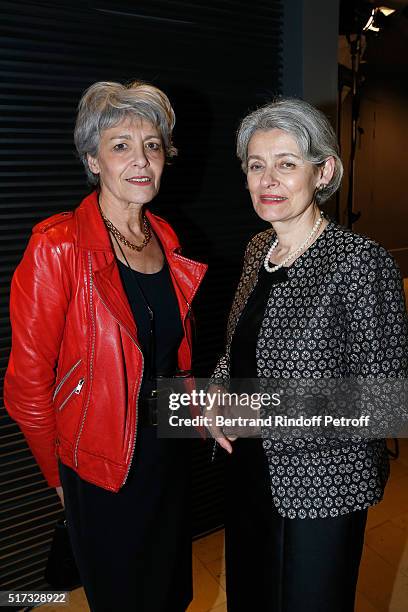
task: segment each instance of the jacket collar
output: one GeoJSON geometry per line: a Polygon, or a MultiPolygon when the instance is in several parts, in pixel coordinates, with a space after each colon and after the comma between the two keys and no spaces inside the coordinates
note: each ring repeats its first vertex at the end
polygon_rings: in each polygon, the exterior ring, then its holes
{"type": "MultiPolygon", "coordinates": [[[[98,203],[98,196],[96,191],[94,191],[82,201],[76,212],[77,218],[78,244],[80,248],[93,251],[109,251],[113,253],[108,231],[99,212],[98,203]]],[[[149,221],[154,232],[157,236],[167,255],[169,251],[174,252],[181,248],[176,235],[166,221],[146,210],[146,216],[149,221]]]]}

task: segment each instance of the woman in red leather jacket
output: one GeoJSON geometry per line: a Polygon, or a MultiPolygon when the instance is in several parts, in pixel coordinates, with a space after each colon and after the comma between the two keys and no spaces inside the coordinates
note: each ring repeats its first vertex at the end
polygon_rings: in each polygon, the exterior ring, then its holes
{"type": "Polygon", "coordinates": [[[191,369],[190,305],[207,267],[182,256],[176,235],[167,223],[146,209],[158,192],[164,163],[177,153],[171,141],[175,117],[167,96],[155,87],[138,81],[126,86],[109,81],[92,84],[80,101],[74,140],[89,179],[96,189],[72,212],[60,213],[36,225],[26,251],[13,277],[11,294],[12,350],[5,381],[5,404],[11,416],[18,422],[49,485],[56,488],[64,505],[73,549],[91,610],[97,612],[137,608],[138,612],[183,612],[191,600],[191,542],[188,517],[188,450],[182,441],[157,438],[155,403],[155,379],[158,375],[173,376],[191,369]]]}

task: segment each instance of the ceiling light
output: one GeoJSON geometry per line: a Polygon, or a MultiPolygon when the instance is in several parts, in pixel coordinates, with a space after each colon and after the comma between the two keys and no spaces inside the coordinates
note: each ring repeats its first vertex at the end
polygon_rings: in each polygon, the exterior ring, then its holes
{"type": "Polygon", "coordinates": [[[385,6],[381,6],[377,9],[383,13],[383,15],[387,17],[395,12],[395,10],[385,6]]]}
{"type": "Polygon", "coordinates": [[[373,8],[365,26],[363,27],[363,31],[372,31],[378,33],[382,27],[384,27],[386,18],[391,15],[395,12],[395,10],[385,6],[381,6],[373,8]]]}
{"type": "Polygon", "coordinates": [[[370,30],[375,32],[379,32],[379,28],[374,26],[374,24],[375,14],[377,9],[374,8],[372,11],[370,16],[367,22],[363,28],[363,31],[367,31],[370,30]]]}

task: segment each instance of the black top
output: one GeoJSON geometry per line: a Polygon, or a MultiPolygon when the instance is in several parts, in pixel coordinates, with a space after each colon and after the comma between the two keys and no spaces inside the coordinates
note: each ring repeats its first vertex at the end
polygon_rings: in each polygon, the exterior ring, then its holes
{"type": "Polygon", "coordinates": [[[177,351],[183,336],[183,329],[176,297],[167,264],[157,273],[145,274],[133,270],[118,260],[119,270],[126,294],[136,323],[138,340],[144,356],[144,371],[140,397],[147,397],[155,386],[154,380],[157,375],[166,376],[174,376],[177,366],[177,351]],[[153,313],[153,319],[151,323],[148,309],[149,305],[153,313]]]}
{"type": "MultiPolygon", "coordinates": [[[[266,271],[263,264],[259,270],[258,281],[243,310],[238,322],[232,339],[231,348],[231,378],[240,379],[257,378],[256,351],[257,340],[265,312],[272,285],[287,281],[287,268],[281,268],[276,271],[271,273],[266,271]]],[[[237,391],[235,387],[238,383],[235,381],[234,389],[237,391]]]]}

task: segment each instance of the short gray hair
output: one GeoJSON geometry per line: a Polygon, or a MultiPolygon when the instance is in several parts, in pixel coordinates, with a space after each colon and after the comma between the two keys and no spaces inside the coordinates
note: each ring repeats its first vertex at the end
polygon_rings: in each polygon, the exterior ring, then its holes
{"type": "Polygon", "coordinates": [[[335,168],[333,176],[327,186],[316,192],[315,198],[318,205],[323,203],[335,193],[340,185],[343,173],[343,165],[339,156],[339,149],[335,133],[326,116],[319,110],[303,100],[295,98],[278,98],[246,116],[241,122],[237,132],[237,155],[241,162],[243,171],[247,174],[248,143],[256,131],[266,131],[276,128],[288,132],[296,141],[304,159],[318,166],[324,163],[328,157],[333,156],[335,160],[335,168]]]}
{"type": "Polygon", "coordinates": [[[95,83],[84,92],[78,106],[78,111],[74,135],[75,144],[80,158],[84,165],[89,182],[94,185],[99,185],[99,176],[91,171],[88,164],[87,154],[96,157],[98,152],[101,132],[115,126],[128,117],[137,117],[148,121],[159,130],[163,142],[167,162],[178,153],[172,142],[172,133],[175,123],[175,114],[168,98],[159,88],[141,81],[135,81],[125,85],[115,82],[106,82],[102,81],[95,83]]]}

